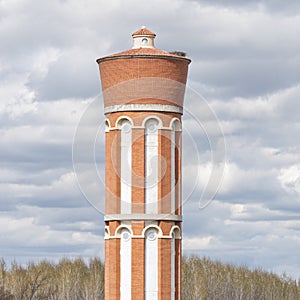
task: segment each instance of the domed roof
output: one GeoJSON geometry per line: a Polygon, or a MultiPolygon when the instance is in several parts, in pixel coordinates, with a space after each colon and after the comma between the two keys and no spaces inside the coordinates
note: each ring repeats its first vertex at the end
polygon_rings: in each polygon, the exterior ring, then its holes
{"type": "Polygon", "coordinates": [[[156,34],[147,29],[145,26],[141,26],[143,27],[132,34],[133,37],[139,35],[146,35],[155,37],[156,35],[156,34]]]}
{"type": "Polygon", "coordinates": [[[151,31],[144,26],[132,34],[133,39],[134,43],[132,49],[124,51],[114,54],[97,59],[98,63],[102,61],[123,58],[135,57],[146,58],[154,57],[159,58],[167,58],[171,59],[184,60],[190,62],[191,60],[185,57],[185,53],[176,51],[174,52],[168,52],[158,49],[154,47],[154,39],[156,34],[151,31]]]}

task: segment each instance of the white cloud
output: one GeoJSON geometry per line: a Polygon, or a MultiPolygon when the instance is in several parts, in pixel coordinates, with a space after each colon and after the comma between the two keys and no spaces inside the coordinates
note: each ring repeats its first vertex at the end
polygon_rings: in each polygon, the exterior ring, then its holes
{"type": "Polygon", "coordinates": [[[187,238],[183,240],[183,246],[187,251],[192,250],[201,250],[209,248],[209,246],[213,237],[212,236],[209,236],[205,237],[195,237],[191,238],[187,237],[187,238]]]}
{"type": "Polygon", "coordinates": [[[294,276],[299,276],[299,263],[298,256],[292,249],[298,248],[300,244],[299,238],[296,233],[299,229],[300,224],[299,219],[299,214],[296,212],[287,213],[280,210],[274,210],[267,208],[263,203],[255,204],[248,203],[242,204],[235,204],[227,203],[222,201],[214,200],[210,205],[203,210],[196,209],[192,202],[188,202],[184,207],[185,214],[189,216],[185,221],[184,226],[185,230],[184,243],[184,251],[189,254],[195,253],[235,264],[243,264],[252,267],[261,267],[281,273],[286,270],[291,271],[294,276]],[[282,263],[273,263],[278,260],[282,263]],[[290,253],[289,257],[286,253],[290,253]]]}
{"type": "MultiPolygon", "coordinates": [[[[94,223],[94,228],[90,227],[93,231],[82,230],[82,228],[69,228],[59,229],[51,228],[51,224],[43,225],[37,223],[35,217],[23,217],[19,218],[1,215],[0,222],[0,227],[1,243],[6,246],[2,251],[1,255],[7,258],[16,259],[19,261],[24,262],[28,259],[42,259],[46,257],[53,257],[57,260],[59,257],[67,255],[72,256],[90,257],[95,255],[99,255],[103,246],[103,237],[97,234],[96,226],[94,223]],[[16,254],[19,256],[16,258],[16,254]]],[[[31,208],[31,215],[35,212],[35,208],[31,208]]],[[[103,253],[101,253],[101,258],[103,258],[103,253]]],[[[69,215],[65,215],[66,219],[69,215]]]]}
{"type": "Polygon", "coordinates": [[[73,245],[75,246],[84,243],[91,245],[101,243],[101,239],[97,236],[90,232],[86,231],[73,231],[71,230],[59,231],[51,229],[48,225],[43,225],[43,226],[35,224],[35,218],[32,217],[28,218],[14,219],[7,217],[3,217],[0,219],[1,229],[1,236],[5,237],[3,242],[4,242],[11,247],[17,246],[20,247],[44,247],[50,244],[54,247],[60,246],[69,247],[73,245]]]}
{"type": "Polygon", "coordinates": [[[299,163],[298,165],[293,165],[287,168],[282,168],[278,177],[280,181],[282,186],[287,192],[292,193],[297,193],[298,199],[299,202],[300,200],[300,167],[299,163]]]}

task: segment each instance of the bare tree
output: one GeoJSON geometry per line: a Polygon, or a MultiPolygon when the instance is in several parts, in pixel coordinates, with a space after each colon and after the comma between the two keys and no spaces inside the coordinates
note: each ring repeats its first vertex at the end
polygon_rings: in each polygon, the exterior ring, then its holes
{"type": "MultiPolygon", "coordinates": [[[[63,258],[56,264],[45,261],[37,263],[31,262],[24,266],[14,262],[11,264],[11,268],[7,270],[3,259],[0,259],[0,300],[104,300],[104,264],[97,258],[91,259],[87,262],[80,258],[72,259],[63,258]]],[[[205,258],[200,258],[196,256],[183,257],[182,270],[182,299],[189,300],[300,300],[300,281],[293,280],[285,274],[281,276],[260,269],[252,270],[244,266],[236,266],[229,264],[225,264],[205,258]]]]}

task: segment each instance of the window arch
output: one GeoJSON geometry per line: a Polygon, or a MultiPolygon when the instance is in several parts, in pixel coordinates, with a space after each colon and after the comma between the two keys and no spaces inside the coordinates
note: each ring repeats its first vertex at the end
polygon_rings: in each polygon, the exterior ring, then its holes
{"type": "Polygon", "coordinates": [[[109,132],[111,125],[110,127],[110,123],[109,119],[106,119],[105,122],[105,132],[109,132]]]}
{"type": "Polygon", "coordinates": [[[181,231],[179,226],[176,225],[172,226],[172,227],[170,231],[170,236],[171,238],[174,233],[175,240],[176,239],[180,239],[181,237],[181,231]]]}
{"type": "Polygon", "coordinates": [[[178,118],[173,118],[170,123],[170,128],[175,131],[182,131],[182,127],[181,122],[178,118]]]}
{"type": "Polygon", "coordinates": [[[121,129],[122,125],[123,122],[128,121],[131,125],[132,126],[133,126],[133,122],[131,118],[127,116],[123,115],[119,117],[118,118],[115,123],[116,128],[121,129]]]}
{"type": "Polygon", "coordinates": [[[146,232],[150,229],[155,229],[157,231],[158,235],[158,237],[162,237],[163,235],[162,229],[157,225],[152,224],[147,226],[143,229],[142,234],[142,235],[145,239],[146,237],[146,232]]]}
{"type": "Polygon", "coordinates": [[[110,236],[110,231],[109,226],[105,226],[104,239],[108,239],[110,236]]]}
{"type": "Polygon", "coordinates": [[[151,116],[148,116],[144,119],[142,123],[142,127],[146,128],[144,127],[146,127],[146,123],[150,120],[156,120],[158,124],[158,128],[160,129],[164,126],[163,125],[161,118],[158,118],[160,117],[153,115],[149,115],[151,116]]]}
{"type": "Polygon", "coordinates": [[[131,226],[123,225],[119,225],[115,230],[114,235],[115,233],[115,237],[120,238],[121,238],[122,231],[125,229],[129,231],[132,237],[133,233],[131,228],[129,227],[131,226]]]}

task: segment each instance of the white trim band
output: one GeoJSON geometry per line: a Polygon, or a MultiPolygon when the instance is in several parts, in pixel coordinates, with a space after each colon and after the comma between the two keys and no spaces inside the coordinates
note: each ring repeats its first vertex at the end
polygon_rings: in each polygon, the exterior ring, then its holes
{"type": "Polygon", "coordinates": [[[104,114],[107,114],[115,112],[128,111],[149,111],[170,112],[183,114],[183,108],[178,106],[173,105],[157,104],[126,104],[122,105],[117,105],[109,106],[104,108],[104,114]]]}
{"type": "Polygon", "coordinates": [[[111,221],[116,220],[120,221],[129,220],[127,221],[134,220],[159,220],[178,221],[182,221],[182,217],[181,215],[163,214],[110,214],[104,216],[104,221],[111,221]]]}

